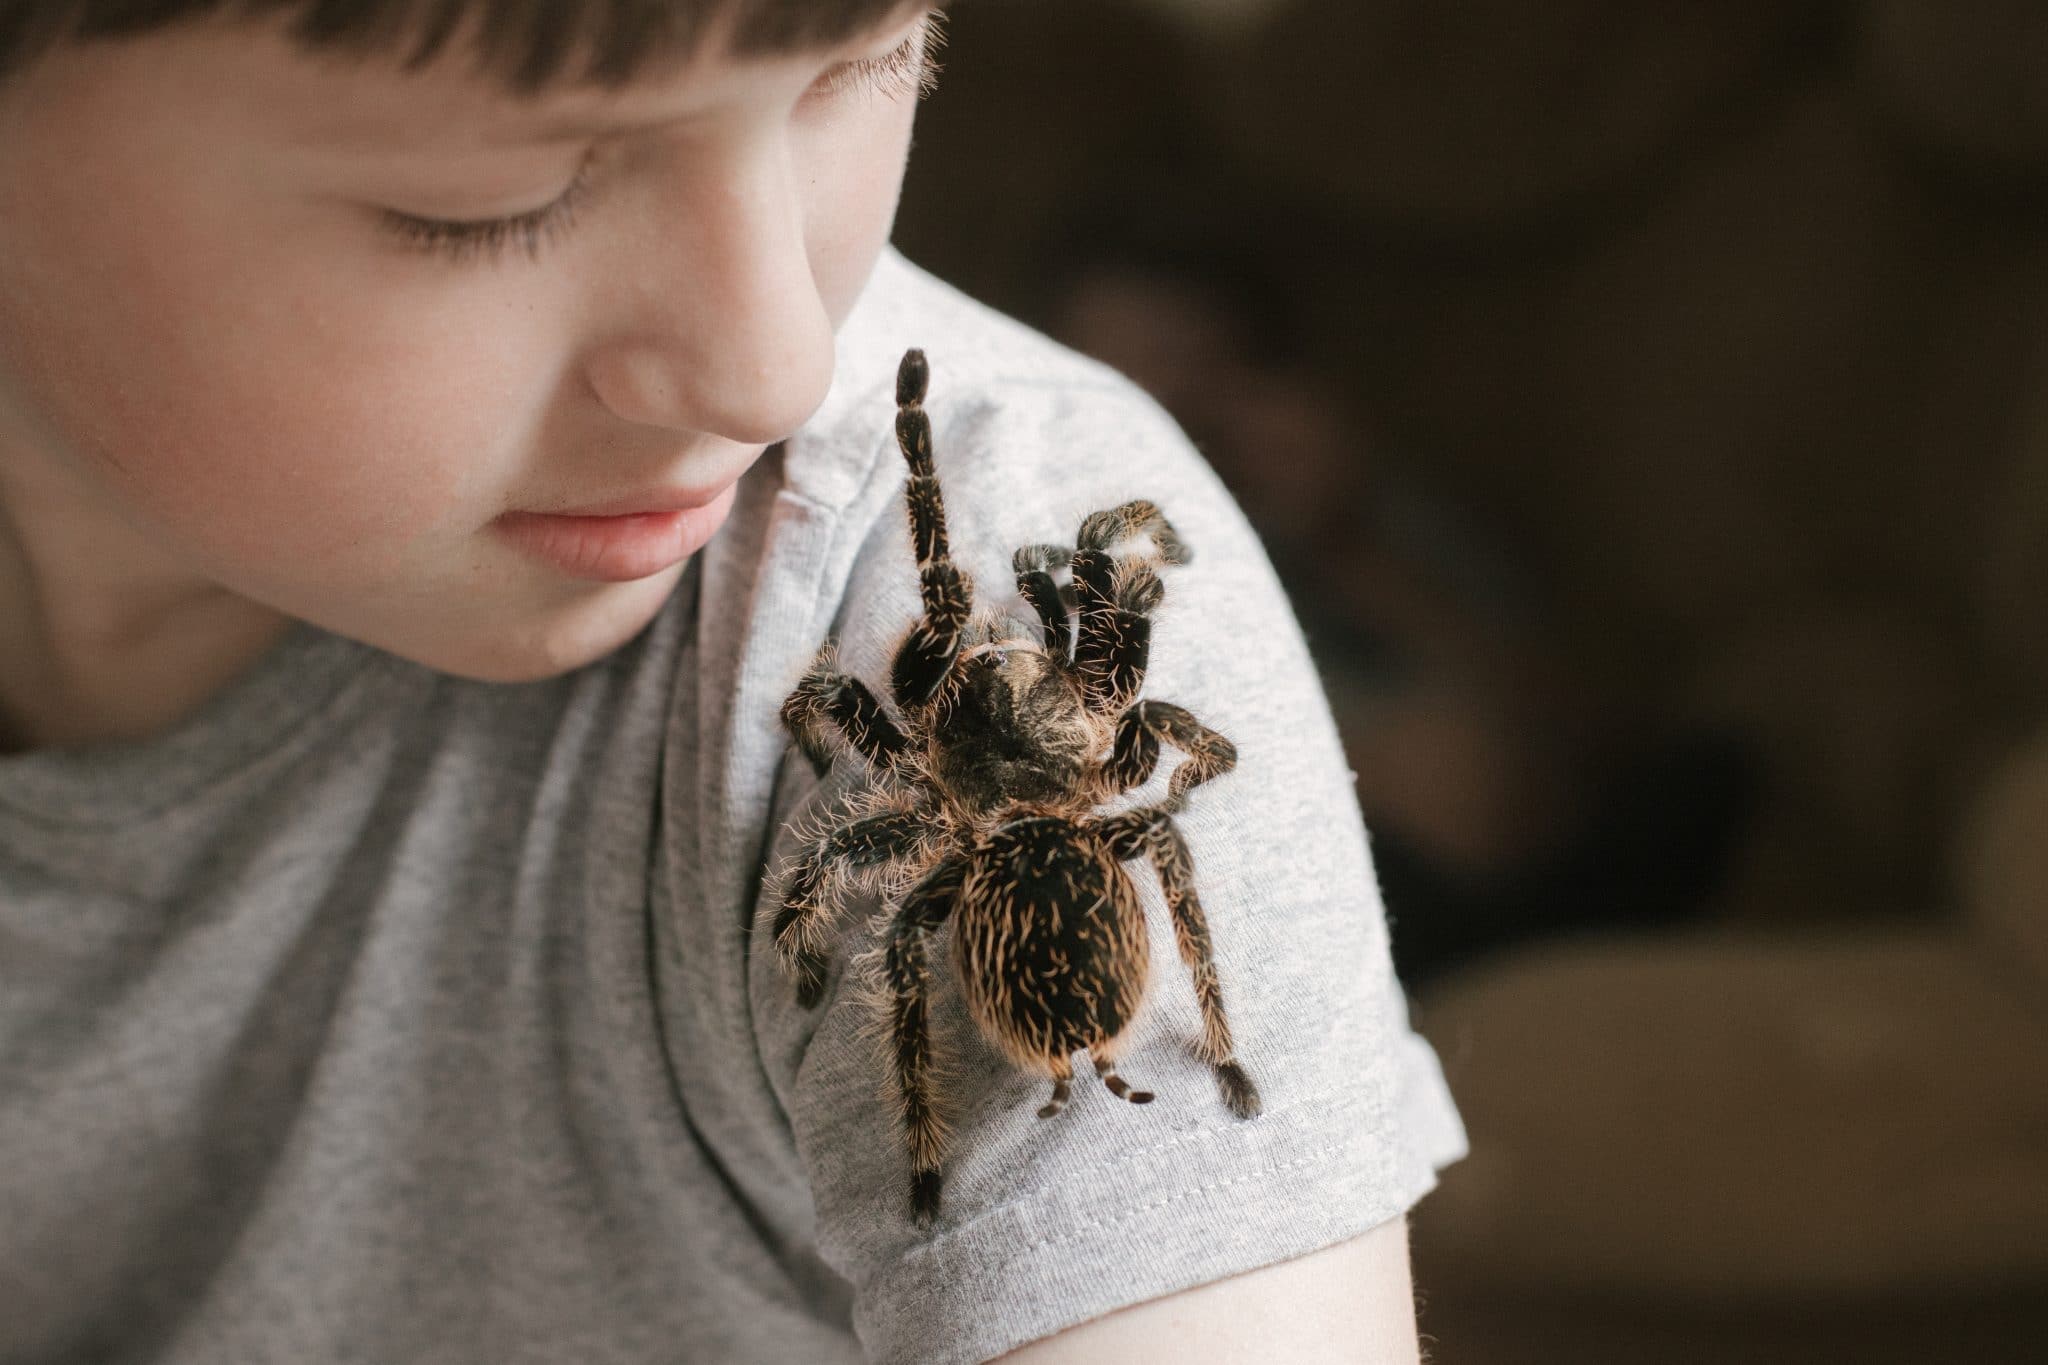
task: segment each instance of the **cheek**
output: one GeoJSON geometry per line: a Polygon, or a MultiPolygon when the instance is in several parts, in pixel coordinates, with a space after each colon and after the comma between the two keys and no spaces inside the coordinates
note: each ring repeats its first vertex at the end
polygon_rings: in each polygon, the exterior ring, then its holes
{"type": "Polygon", "coordinates": [[[807,241],[819,290],[835,326],[848,315],[889,236],[901,188],[916,107],[912,100],[877,100],[844,128],[835,128],[806,150],[811,192],[807,241]]]}
{"type": "Polygon", "coordinates": [[[448,304],[451,278],[363,266],[364,242],[324,207],[315,214],[218,149],[248,135],[238,128],[210,137],[153,116],[148,64],[127,79],[80,79],[0,152],[0,377],[29,456],[193,569],[247,581],[338,572],[359,583],[422,561],[496,515],[511,452],[524,449],[537,377],[552,373],[531,324],[448,304]]]}
{"type": "Polygon", "coordinates": [[[374,307],[296,266],[265,269],[245,256],[235,271],[209,270],[202,251],[160,241],[149,254],[97,253],[105,270],[91,290],[70,291],[22,355],[10,356],[60,441],[137,527],[206,567],[307,575],[393,575],[493,516],[523,414],[517,377],[540,363],[516,353],[506,331],[411,318],[397,327],[393,309],[374,307]]]}

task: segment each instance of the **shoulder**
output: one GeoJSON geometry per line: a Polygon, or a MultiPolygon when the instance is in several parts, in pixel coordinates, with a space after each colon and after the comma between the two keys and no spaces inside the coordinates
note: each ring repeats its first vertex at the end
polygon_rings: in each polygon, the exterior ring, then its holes
{"type": "Polygon", "coordinates": [[[872,608],[841,622],[858,636],[863,622],[910,620],[916,590],[901,492],[905,469],[894,435],[896,367],[907,349],[923,350],[931,372],[926,402],[954,557],[979,586],[999,595],[1009,588],[1012,552],[1024,544],[1071,543],[1084,517],[1140,497],[1158,505],[1195,552],[1192,563],[1175,571],[1181,601],[1200,601],[1217,593],[1250,597],[1243,605],[1291,634],[1292,617],[1255,534],[1195,445],[1161,404],[1125,376],[960,292],[891,251],[885,255],[840,340],[841,379],[790,465],[794,487],[837,504],[859,545],[842,579],[847,599],[872,608]]]}
{"type": "MultiPolygon", "coordinates": [[[[1236,510],[1221,485],[1171,415],[1125,375],[970,297],[891,250],[885,252],[839,339],[839,375],[828,401],[805,430],[809,445],[792,480],[830,483],[818,466],[836,464],[840,474],[893,489],[903,472],[893,441],[895,370],[905,350],[923,350],[932,372],[925,406],[932,419],[938,472],[954,519],[973,524],[997,508],[1006,515],[1036,513],[1068,531],[1101,499],[1126,491],[1149,496],[1174,486],[1207,511],[1236,510]]],[[[890,511],[885,497],[872,510],[890,511]]]]}
{"type": "MultiPolygon", "coordinates": [[[[1158,505],[1193,555],[1163,572],[1141,695],[1179,707],[1232,742],[1239,759],[1174,817],[1187,847],[1174,910],[1153,870],[1133,867],[1149,935],[1147,1000],[1119,1044],[1122,1072],[1157,1096],[1140,1109],[1090,1080],[1053,1119],[1038,1118],[1046,1079],[1010,1068],[969,1017],[952,948],[937,950],[928,1042],[953,1125],[940,1223],[922,1230],[911,1222],[908,1155],[886,1025],[869,970],[897,912],[867,887],[827,936],[832,982],[814,1011],[799,1008],[756,919],[756,1028],[814,1199],[820,1254],[855,1287],[855,1324],[875,1360],[976,1361],[1110,1312],[1329,1248],[1391,1221],[1423,1194],[1461,1140],[1424,1045],[1409,1036],[1350,777],[1301,634],[1255,535],[1193,445],[1158,405],[1129,381],[892,260],[843,334],[844,389],[796,459],[790,496],[832,506],[838,549],[808,562],[836,599],[829,628],[841,669],[870,686],[885,709],[892,655],[922,613],[895,424],[895,367],[907,348],[927,353],[934,462],[955,562],[972,576],[975,605],[1020,613],[1011,554],[1025,544],[1073,545],[1084,517],[1139,497],[1158,505]],[[1199,1051],[1211,1010],[1227,1016],[1237,1055],[1265,1101],[1262,1113],[1242,1116],[1199,1051]],[[1199,983],[1176,935],[1199,914],[1208,962],[1199,983]]],[[[818,785],[802,766],[786,793],[790,818],[770,834],[770,862],[786,867],[862,776],[850,765],[818,785]]],[[[1128,800],[1157,803],[1170,779],[1163,769],[1128,800]]],[[[1262,1278],[1253,1297],[1280,1304],[1262,1278]]]]}
{"type": "MultiPolygon", "coordinates": [[[[844,509],[843,558],[830,570],[838,597],[831,629],[843,665],[866,679],[887,678],[893,653],[922,608],[904,490],[907,468],[895,438],[895,374],[904,350],[923,350],[931,373],[925,400],[951,555],[968,576],[975,606],[1029,621],[1012,558],[1025,545],[1073,546],[1087,517],[1138,499],[1158,507],[1189,554],[1164,572],[1164,600],[1153,613],[1147,693],[1214,718],[1255,764],[1229,785],[1255,804],[1267,780],[1275,788],[1257,808],[1266,821],[1299,814],[1306,827],[1327,826],[1324,847],[1345,865],[1330,885],[1368,885],[1367,856],[1349,773],[1306,641],[1266,553],[1233,498],[1174,419],[1132,380],[961,294],[897,256],[876,272],[880,296],[849,331],[859,354],[846,356],[866,397],[846,441],[863,444],[870,461],[860,492],[844,509]]],[[[1253,818],[1218,792],[1205,804],[1216,819],[1253,818]]]]}
{"type": "Polygon", "coordinates": [[[902,350],[915,345],[933,358],[935,395],[940,374],[968,384],[1137,391],[1115,370],[1062,345],[1020,321],[977,300],[910,261],[892,248],[882,254],[860,299],[840,333],[841,370],[859,385],[882,393],[892,388],[896,362],[902,350]]]}

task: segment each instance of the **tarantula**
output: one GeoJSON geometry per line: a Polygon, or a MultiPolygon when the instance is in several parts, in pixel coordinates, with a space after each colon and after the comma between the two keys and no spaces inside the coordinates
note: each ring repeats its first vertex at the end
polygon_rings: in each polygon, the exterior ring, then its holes
{"type": "Polygon", "coordinates": [[[902,719],[894,719],[860,679],[836,671],[829,642],[781,708],[782,724],[822,777],[831,767],[834,733],[863,758],[880,781],[861,794],[848,821],[810,837],[783,880],[773,942],[807,1009],[821,1000],[828,962],[821,943],[844,880],[883,884],[895,900],[879,947],[882,976],[871,988],[881,1009],[910,1160],[913,1217],[928,1225],[938,1210],[947,1127],[935,1092],[940,1072],[930,1043],[928,937],[952,920],[952,959],[963,998],[979,1030],[1015,1067],[1053,1083],[1040,1118],[1056,1116],[1068,1099],[1074,1052],[1085,1050],[1111,1093],[1136,1105],[1153,1099],[1116,1074],[1116,1055],[1149,985],[1149,939],[1137,891],[1123,864],[1148,858],[1157,871],[1204,1021],[1196,1053],[1213,1068],[1225,1104],[1242,1119],[1260,1112],[1259,1093],[1235,1055],[1189,851],[1173,820],[1192,788],[1235,767],[1233,743],[1173,703],[1138,698],[1149,655],[1151,616],[1164,594],[1154,563],[1184,563],[1188,550],[1156,505],[1139,499],[1086,517],[1072,547],[1030,544],[1014,554],[1017,589],[1038,618],[1034,627],[974,612],[971,580],[951,559],[925,401],[929,372],[923,352],[912,348],[898,365],[896,440],[910,468],[905,492],[924,610],[894,655],[890,690],[902,719]],[[1097,815],[1097,805],[1150,780],[1164,740],[1185,751],[1162,803],[1097,815]],[[1151,555],[1115,553],[1142,536],[1154,547],[1151,555]]]}

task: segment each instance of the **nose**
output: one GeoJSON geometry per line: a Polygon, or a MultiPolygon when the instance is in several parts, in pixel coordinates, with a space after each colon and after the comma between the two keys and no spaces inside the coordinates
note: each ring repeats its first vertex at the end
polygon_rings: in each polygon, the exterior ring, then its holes
{"type": "Polygon", "coordinates": [[[733,145],[677,153],[691,163],[675,173],[652,174],[663,186],[645,200],[650,220],[624,254],[632,277],[617,283],[625,320],[616,335],[590,354],[587,364],[590,383],[607,407],[626,420],[689,432],[714,434],[742,444],[766,445],[792,434],[823,401],[831,382],[835,358],[832,321],[814,279],[806,235],[807,210],[786,138],[765,134],[733,145]]]}

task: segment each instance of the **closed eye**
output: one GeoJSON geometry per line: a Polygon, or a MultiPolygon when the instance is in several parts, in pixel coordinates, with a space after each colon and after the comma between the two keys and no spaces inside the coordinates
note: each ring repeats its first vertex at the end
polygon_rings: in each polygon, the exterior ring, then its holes
{"type": "MultiPolygon", "coordinates": [[[[538,259],[542,247],[566,234],[589,187],[591,161],[587,156],[570,184],[553,202],[513,216],[476,220],[433,219],[386,209],[380,217],[384,229],[408,246],[463,262],[480,256],[495,259],[509,242],[518,242],[532,259],[538,259]]],[[[892,99],[914,96],[920,100],[934,91],[941,67],[934,54],[944,43],[944,13],[933,9],[905,41],[886,55],[845,61],[824,72],[808,97],[831,100],[853,93],[866,93],[892,99]]]]}
{"type": "Polygon", "coordinates": [[[386,209],[382,216],[383,227],[406,245],[464,260],[480,254],[495,258],[507,243],[517,238],[532,259],[537,259],[543,243],[552,241],[572,226],[575,211],[589,189],[591,162],[587,156],[569,185],[557,198],[539,208],[507,217],[479,220],[448,220],[420,217],[386,209]]]}
{"type": "Polygon", "coordinates": [[[821,96],[829,97],[860,89],[892,99],[912,95],[921,99],[932,93],[942,67],[936,59],[936,50],[944,44],[944,15],[937,10],[928,13],[916,31],[894,50],[880,57],[856,59],[842,63],[825,73],[816,89],[821,96]]]}

